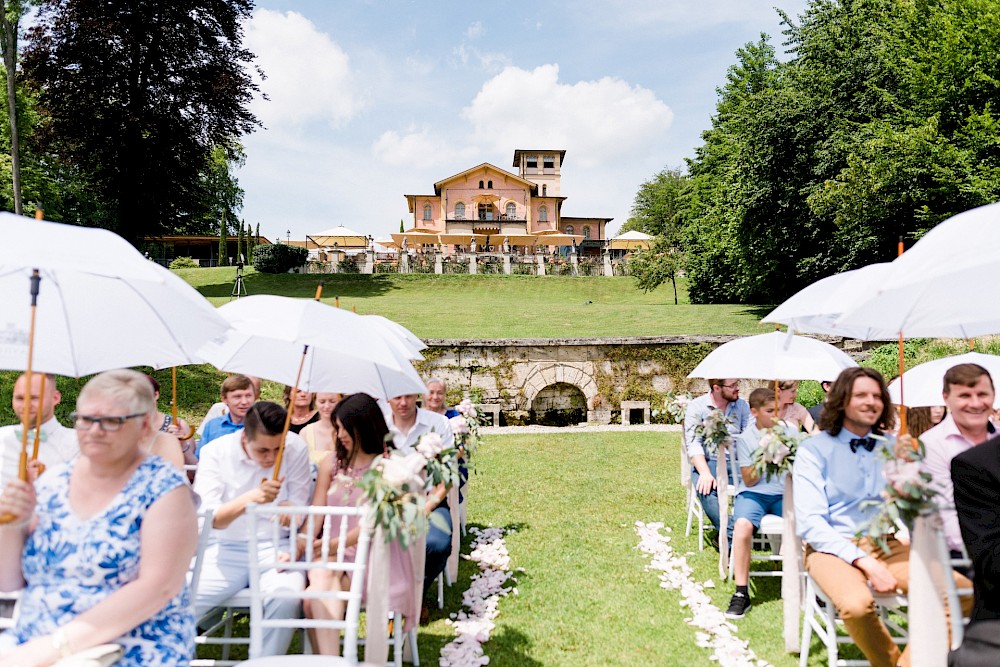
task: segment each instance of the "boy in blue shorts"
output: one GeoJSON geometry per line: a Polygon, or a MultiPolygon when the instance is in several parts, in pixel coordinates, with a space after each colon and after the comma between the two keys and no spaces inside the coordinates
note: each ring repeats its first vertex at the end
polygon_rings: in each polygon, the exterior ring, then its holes
{"type": "Polygon", "coordinates": [[[785,474],[777,478],[761,479],[753,467],[753,455],[765,430],[775,426],[777,409],[774,392],[766,388],[759,388],[752,391],[748,399],[751,415],[751,422],[743,432],[735,437],[737,457],[744,485],[736,497],[733,510],[734,522],[732,541],[732,556],[736,589],[725,615],[729,618],[742,618],[751,607],[748,589],[752,536],[759,529],[762,518],[767,514],[781,516],[785,474]]]}

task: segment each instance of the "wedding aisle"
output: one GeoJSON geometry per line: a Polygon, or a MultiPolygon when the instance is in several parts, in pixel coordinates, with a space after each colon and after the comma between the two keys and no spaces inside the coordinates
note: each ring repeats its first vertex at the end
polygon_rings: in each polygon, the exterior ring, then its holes
{"type": "MultiPolygon", "coordinates": [[[[703,589],[714,605],[724,609],[732,592],[731,584],[717,579],[717,553],[710,549],[698,553],[694,536],[684,538],[684,493],[679,482],[678,432],[601,432],[593,433],[534,433],[491,435],[478,453],[477,471],[471,481],[469,525],[517,528],[505,538],[512,563],[526,571],[518,576],[518,594],[502,598],[492,637],[484,647],[492,665],[710,665],[710,651],[699,647],[695,629],[683,622],[691,613],[679,604],[680,593],[663,589],[637,548],[635,522],[662,522],[673,527],[671,545],[691,565],[691,578],[701,584],[712,579],[715,586],[703,589]]],[[[784,654],[781,633],[781,603],[778,579],[755,578],[755,605],[746,618],[736,622],[738,637],[748,641],[757,658],[778,667],[797,665],[797,656],[784,654]]],[[[463,576],[454,589],[465,590],[472,564],[463,563],[463,576]]],[[[810,665],[822,664],[821,652],[816,650],[810,665]]]]}

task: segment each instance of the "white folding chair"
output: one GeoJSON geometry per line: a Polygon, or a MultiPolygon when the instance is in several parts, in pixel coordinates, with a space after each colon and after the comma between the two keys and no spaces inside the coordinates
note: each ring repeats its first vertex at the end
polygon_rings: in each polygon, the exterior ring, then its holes
{"type": "Polygon", "coordinates": [[[271,628],[293,628],[341,631],[343,645],[342,656],[348,665],[357,663],[359,622],[371,531],[366,528],[366,507],[317,506],[295,507],[253,504],[248,507],[248,517],[252,526],[266,519],[272,523],[270,543],[280,546],[270,551],[275,554],[273,561],[257,559],[260,539],[255,530],[250,533],[249,563],[250,577],[250,659],[261,657],[263,630],[271,628]],[[320,568],[335,573],[350,573],[351,585],[348,591],[281,591],[264,594],[260,587],[261,574],[270,569],[306,572],[320,568]],[[272,598],[324,600],[341,600],[347,605],[344,619],[264,618],[264,603],[272,598]],[[345,560],[346,539],[351,518],[362,524],[353,561],[345,560]],[[291,525],[299,527],[298,531],[286,531],[278,520],[284,517],[290,518],[291,525]],[[282,552],[291,556],[288,562],[278,561],[278,555],[282,552]],[[330,540],[335,537],[339,541],[335,551],[331,551],[330,540]],[[312,555],[318,549],[319,557],[314,559],[312,555]]]}
{"type": "MultiPolygon", "coordinates": [[[[761,525],[754,535],[751,542],[751,561],[781,563],[782,559],[780,552],[782,537],[784,533],[784,520],[781,516],[773,515],[765,515],[761,521],[761,525]],[[760,551],[769,551],[769,554],[761,554],[760,551]]],[[[731,472],[733,479],[742,479],[734,445],[730,462],[731,472]]],[[[773,570],[749,570],[750,576],[782,576],[782,569],[773,570]]],[[[732,544],[730,544],[730,553],[728,575],[731,581],[734,576],[734,565],[732,557],[732,544]]]]}
{"type": "Polygon", "coordinates": [[[0,632],[15,627],[18,618],[20,603],[21,591],[15,591],[11,592],[0,592],[0,612],[5,612],[0,614],[0,632]],[[5,615],[8,610],[10,615],[5,615]]]}

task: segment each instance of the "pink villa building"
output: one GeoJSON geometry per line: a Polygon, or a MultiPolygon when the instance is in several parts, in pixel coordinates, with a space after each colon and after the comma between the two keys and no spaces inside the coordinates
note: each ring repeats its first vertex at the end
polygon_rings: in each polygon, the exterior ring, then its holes
{"type": "Polygon", "coordinates": [[[561,170],[565,160],[566,150],[518,150],[514,151],[513,162],[518,174],[511,173],[488,163],[483,163],[435,183],[433,194],[406,194],[409,212],[413,214],[413,234],[407,238],[410,248],[426,244],[440,245],[446,254],[467,250],[474,240],[478,252],[501,251],[505,239],[513,252],[534,247],[546,247],[545,236],[559,233],[576,237],[577,249],[582,254],[598,254],[604,245],[606,225],[612,218],[562,216],[562,206],[567,197],[561,194],[561,170]]]}

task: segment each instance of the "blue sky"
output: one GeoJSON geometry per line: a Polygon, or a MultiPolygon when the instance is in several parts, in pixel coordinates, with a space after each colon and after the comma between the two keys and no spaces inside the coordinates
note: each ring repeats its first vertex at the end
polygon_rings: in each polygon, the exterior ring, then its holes
{"type": "Polygon", "coordinates": [[[709,126],[717,93],[737,48],[765,31],[781,51],[781,28],[775,5],[795,17],[805,9],[808,0],[581,0],[499,3],[336,0],[261,0],[246,28],[246,41],[268,78],[260,84],[270,100],[257,99],[252,108],[267,127],[244,139],[248,161],[237,176],[246,192],[243,217],[273,241],[291,231],[292,240],[339,224],[379,237],[398,230],[400,217],[411,225],[403,194],[431,193],[434,182],[486,161],[511,172],[513,151],[519,147],[567,150],[562,176],[563,215],[615,217],[611,231],[626,221],[637,186],[664,167],[681,165],[700,143],[700,133],[709,126]]]}

